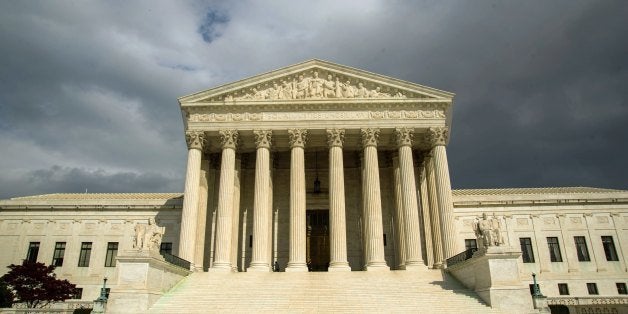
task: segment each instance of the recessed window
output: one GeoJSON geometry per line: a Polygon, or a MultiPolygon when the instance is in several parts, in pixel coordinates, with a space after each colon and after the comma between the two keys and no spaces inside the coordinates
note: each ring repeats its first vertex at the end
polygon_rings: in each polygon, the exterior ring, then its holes
{"type": "Polygon", "coordinates": [[[477,249],[477,240],[475,239],[465,239],[465,250],[476,249],[477,249]]]}
{"type": "Polygon", "coordinates": [[[30,242],[29,245],[27,253],[26,261],[32,263],[36,262],[37,260],[40,244],[40,242],[30,242]]]}
{"type": "Polygon", "coordinates": [[[520,244],[522,252],[522,258],[524,263],[533,263],[535,262],[533,250],[532,245],[531,238],[520,238],[520,244]]]}
{"type": "Polygon", "coordinates": [[[562,256],[560,250],[559,242],[557,237],[547,237],[547,241],[550,255],[550,258],[551,262],[562,262],[562,256]]]}
{"type": "Polygon", "coordinates": [[[586,242],[586,238],[583,236],[574,236],[574,240],[576,248],[578,260],[582,262],[586,262],[590,261],[590,258],[587,245],[586,242]]]}
{"type": "Polygon", "coordinates": [[[80,299],[82,298],[83,288],[75,288],[74,292],[72,296],[72,299],[80,299]]]}
{"type": "Polygon", "coordinates": [[[616,287],[617,287],[618,294],[623,295],[627,295],[628,293],[627,287],[626,283],[620,282],[622,283],[616,283],[616,287]]]}
{"type": "Polygon", "coordinates": [[[558,283],[558,288],[560,296],[561,295],[569,295],[569,293],[568,284],[564,283],[558,283]]]}
{"type": "Polygon", "coordinates": [[[385,247],[387,244],[387,239],[386,234],[383,234],[383,243],[385,247]]]}
{"type": "Polygon", "coordinates": [[[118,242],[108,242],[107,247],[105,265],[105,267],[115,267],[116,265],[115,260],[117,256],[118,248],[118,242]]]}
{"type": "Polygon", "coordinates": [[[80,252],[78,264],[78,267],[89,267],[90,260],[92,247],[92,242],[82,242],[80,252]]]}
{"type": "Polygon", "coordinates": [[[592,295],[597,295],[599,294],[598,289],[596,283],[587,283],[587,289],[589,294],[592,295]]]}
{"type": "Polygon", "coordinates": [[[614,242],[612,236],[602,236],[602,242],[607,261],[619,261],[614,242]]]}
{"type": "Polygon", "coordinates": [[[66,242],[56,242],[55,247],[55,249],[53,255],[52,265],[56,266],[57,267],[61,267],[63,264],[65,250],[66,246],[66,242]]]}
{"type": "Polygon", "coordinates": [[[162,242],[160,246],[160,254],[165,254],[163,253],[170,254],[171,256],[172,252],[172,243],[170,242],[162,242]]]}

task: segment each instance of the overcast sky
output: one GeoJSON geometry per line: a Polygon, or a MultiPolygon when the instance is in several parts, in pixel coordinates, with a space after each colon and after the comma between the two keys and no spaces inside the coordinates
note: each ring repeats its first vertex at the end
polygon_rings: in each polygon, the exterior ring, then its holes
{"type": "Polygon", "coordinates": [[[128,2],[124,1],[0,1],[0,198],[60,192],[182,192],[187,152],[177,97],[313,58],[322,59],[456,93],[451,140],[447,150],[453,188],[584,186],[628,189],[628,1],[285,1],[248,1],[200,2],[165,1],[128,2]]]}

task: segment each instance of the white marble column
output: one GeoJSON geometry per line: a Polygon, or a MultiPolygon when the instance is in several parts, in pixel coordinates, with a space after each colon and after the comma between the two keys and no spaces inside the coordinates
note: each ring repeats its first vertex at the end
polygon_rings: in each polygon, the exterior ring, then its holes
{"type": "Polygon", "coordinates": [[[379,169],[377,151],[377,146],[379,138],[379,129],[366,128],[361,130],[361,135],[364,157],[364,195],[362,195],[364,204],[365,242],[365,268],[367,271],[378,270],[388,270],[389,268],[385,262],[383,238],[383,228],[380,184],[379,177],[379,169]]]}
{"type": "Polygon", "coordinates": [[[393,173],[394,195],[395,193],[394,202],[395,206],[394,213],[394,230],[396,247],[395,248],[395,264],[394,269],[401,270],[405,269],[405,256],[406,252],[405,243],[403,211],[403,199],[401,185],[401,176],[399,166],[399,160],[398,156],[392,157],[393,167],[393,173]]]}
{"type": "MultiPolygon", "coordinates": [[[[181,222],[181,228],[179,244],[179,257],[191,262],[195,263],[196,222],[198,217],[199,187],[200,180],[202,149],[206,142],[206,138],[204,132],[200,131],[186,131],[186,140],[188,147],[188,156],[182,213],[181,222]]],[[[190,267],[195,268],[196,264],[190,267]]]]}
{"type": "Polygon", "coordinates": [[[457,254],[455,245],[456,235],[453,214],[453,204],[448,164],[445,146],[448,139],[448,129],[444,127],[440,128],[428,128],[428,136],[432,149],[436,184],[436,188],[439,207],[440,220],[443,251],[443,258],[444,260],[457,254]]]}
{"type": "Polygon", "coordinates": [[[428,267],[433,267],[434,263],[433,242],[431,223],[431,219],[428,189],[427,184],[427,172],[425,158],[423,155],[422,159],[419,165],[419,187],[418,187],[420,198],[421,210],[423,222],[424,235],[424,239],[426,255],[426,261],[428,267]]]}
{"type": "Polygon", "coordinates": [[[231,271],[231,261],[232,219],[235,170],[236,148],[239,136],[237,130],[220,130],[222,149],[220,180],[216,225],[216,240],[213,267],[213,269],[231,271]]]}
{"type": "Polygon", "coordinates": [[[426,170],[426,176],[429,204],[429,208],[432,233],[432,240],[434,259],[433,268],[442,268],[444,263],[443,255],[440,220],[439,216],[439,208],[437,196],[436,182],[434,170],[434,165],[433,158],[430,151],[424,155],[424,162],[426,170]]]}
{"type": "Polygon", "coordinates": [[[244,181],[242,169],[242,161],[239,154],[236,154],[235,162],[234,183],[233,195],[232,218],[231,223],[232,227],[231,236],[230,262],[232,271],[237,272],[238,267],[238,246],[240,219],[240,200],[241,182],[244,181]]]}
{"type": "Polygon", "coordinates": [[[424,268],[421,251],[420,226],[418,214],[418,207],[412,150],[413,130],[408,128],[396,128],[395,133],[396,143],[398,147],[400,176],[403,206],[404,228],[405,246],[406,250],[405,259],[405,266],[406,270],[424,268]]]}
{"type": "Polygon", "coordinates": [[[307,271],[306,258],[306,202],[304,152],[304,148],[307,135],[307,130],[301,129],[289,129],[291,152],[290,181],[290,222],[289,255],[289,260],[286,271],[289,272],[307,271]]]}
{"type": "Polygon", "coordinates": [[[271,208],[268,201],[270,184],[270,167],[269,163],[270,157],[270,150],[272,131],[268,130],[256,130],[254,132],[257,149],[256,156],[255,181],[253,217],[253,237],[252,258],[249,270],[254,271],[270,271],[269,258],[268,254],[270,241],[268,228],[271,214],[271,208]]]}
{"type": "Polygon", "coordinates": [[[205,242],[206,222],[207,215],[208,197],[209,186],[208,177],[210,169],[209,168],[209,160],[202,160],[201,165],[198,204],[198,209],[196,225],[196,237],[194,259],[193,265],[195,271],[203,271],[205,242]]]}
{"type": "Polygon", "coordinates": [[[330,244],[330,265],[327,271],[351,271],[347,259],[346,226],[345,201],[344,174],[343,151],[344,134],[346,132],[342,129],[327,129],[327,138],[329,149],[329,192],[330,244]]]}

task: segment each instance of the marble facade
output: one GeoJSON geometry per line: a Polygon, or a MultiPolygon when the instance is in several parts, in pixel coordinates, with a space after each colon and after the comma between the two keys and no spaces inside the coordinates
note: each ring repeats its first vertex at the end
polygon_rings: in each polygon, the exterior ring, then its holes
{"type": "Polygon", "coordinates": [[[447,152],[454,94],[320,60],[312,60],[180,98],[180,103],[188,152],[184,193],[104,194],[53,194],[0,200],[0,250],[0,266],[19,262],[27,256],[29,243],[39,243],[38,261],[50,263],[56,242],[65,242],[65,262],[56,271],[84,289],[84,300],[96,299],[103,276],[116,283],[116,264],[104,267],[108,243],[116,243],[117,251],[133,250],[136,225],[152,219],[165,230],[162,241],[172,253],[190,262],[194,272],[270,272],[277,267],[283,272],[305,272],[309,270],[346,271],[406,271],[447,268],[447,259],[465,250],[476,238],[475,224],[485,214],[499,222],[501,245],[519,250],[522,238],[530,239],[535,258],[533,262],[518,260],[520,282],[528,284],[532,271],[538,275],[543,293],[560,301],[558,284],[569,284],[571,296],[587,297],[587,283],[595,282],[603,297],[620,297],[616,284],[628,282],[628,191],[585,188],[451,190],[447,152]],[[584,236],[592,261],[583,262],[578,259],[574,236],[584,236]],[[83,242],[93,243],[90,266],[76,266],[83,242]],[[547,238],[557,238],[562,261],[551,261],[547,238]],[[617,260],[608,261],[601,236],[613,239],[617,260]]]}

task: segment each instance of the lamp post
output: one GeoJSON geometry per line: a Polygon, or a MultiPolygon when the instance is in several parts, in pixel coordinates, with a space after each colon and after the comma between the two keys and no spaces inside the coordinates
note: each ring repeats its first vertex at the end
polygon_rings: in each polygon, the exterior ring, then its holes
{"type": "Polygon", "coordinates": [[[95,300],[94,299],[94,304],[93,308],[92,313],[105,313],[106,305],[108,299],[107,296],[106,287],[107,277],[103,278],[103,287],[101,288],[101,292],[99,297],[95,300]]]}
{"type": "Polygon", "coordinates": [[[534,273],[532,273],[533,281],[533,296],[536,297],[543,297],[543,295],[542,295],[539,287],[536,281],[536,274],[534,273]]]}

